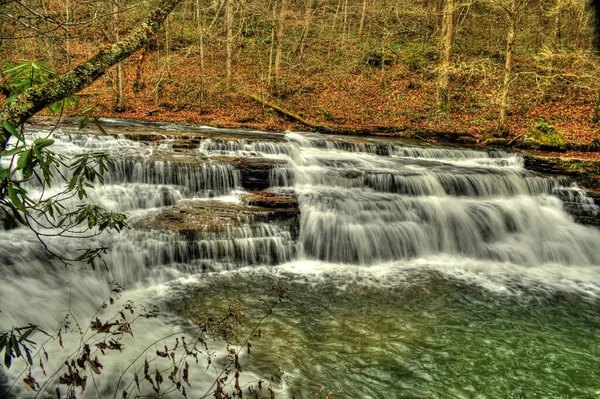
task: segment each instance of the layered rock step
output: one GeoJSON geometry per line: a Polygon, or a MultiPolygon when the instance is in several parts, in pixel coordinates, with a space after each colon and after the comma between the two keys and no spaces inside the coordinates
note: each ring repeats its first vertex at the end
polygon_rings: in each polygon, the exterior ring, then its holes
{"type": "Polygon", "coordinates": [[[259,264],[274,265],[289,261],[294,257],[296,244],[299,232],[299,211],[296,199],[291,194],[280,194],[272,192],[254,192],[246,195],[238,202],[229,202],[216,200],[194,199],[181,201],[178,205],[164,208],[133,223],[134,228],[148,232],[155,232],[169,237],[170,244],[166,245],[163,252],[164,262],[186,263],[209,260],[238,265],[252,265],[259,264]]]}

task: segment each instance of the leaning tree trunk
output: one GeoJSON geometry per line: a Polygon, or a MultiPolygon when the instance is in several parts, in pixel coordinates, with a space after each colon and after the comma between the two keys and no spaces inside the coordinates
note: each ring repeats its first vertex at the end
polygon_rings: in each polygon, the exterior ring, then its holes
{"type": "MultiPolygon", "coordinates": [[[[0,106],[0,124],[6,122],[14,127],[22,125],[26,120],[52,103],[59,101],[80,91],[89,86],[97,79],[105,74],[109,68],[125,59],[144,46],[159,29],[166,18],[181,0],[160,0],[144,22],[122,40],[112,45],[100,49],[94,56],[63,75],[44,84],[32,87],[24,92],[14,100],[0,106]]],[[[0,149],[4,150],[11,134],[0,125],[0,149]]]]}
{"type": "Polygon", "coordinates": [[[443,14],[442,29],[441,44],[440,48],[441,52],[441,61],[438,81],[437,100],[437,106],[440,111],[444,111],[448,110],[449,102],[449,82],[450,60],[452,48],[453,34],[454,6],[454,0],[446,0],[443,14]]]}

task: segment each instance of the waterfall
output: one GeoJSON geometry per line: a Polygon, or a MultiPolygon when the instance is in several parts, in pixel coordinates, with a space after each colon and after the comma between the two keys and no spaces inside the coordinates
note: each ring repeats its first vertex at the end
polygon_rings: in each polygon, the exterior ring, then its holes
{"type": "MultiPolygon", "coordinates": [[[[126,124],[129,129],[143,129],[144,139],[136,140],[136,132],[123,133],[119,121],[109,121],[109,135],[76,132],[67,126],[50,133],[46,128],[29,129],[28,138],[52,136],[56,141],[53,150],[68,157],[92,151],[107,151],[115,164],[105,177],[105,183],[89,191],[90,201],[113,211],[129,213],[130,228],[119,234],[105,232],[84,242],[50,237],[45,242],[55,253],[72,257],[86,246],[104,246],[110,248],[104,259],[106,266],[93,271],[84,265],[67,268],[49,255],[28,229],[0,230],[0,284],[5,287],[0,294],[1,329],[32,322],[51,328],[62,318],[61,311],[69,307],[82,321],[90,317],[109,288],[108,281],[115,280],[132,289],[137,300],[169,291],[166,286],[177,279],[235,270],[275,270],[286,275],[325,265],[332,270],[387,268],[393,273],[406,269],[434,269],[466,276],[486,287],[503,283],[521,272],[537,279],[545,269],[552,272],[535,283],[597,296],[600,291],[600,230],[584,224],[598,224],[599,209],[584,191],[565,178],[543,176],[523,168],[523,159],[516,153],[414,143],[391,139],[330,136],[305,133],[272,134],[203,128],[187,129],[171,124],[149,125],[126,124]],[[297,212],[278,205],[249,205],[240,160],[255,160],[271,195],[297,198],[297,212]],[[24,307],[31,311],[25,314],[18,310],[24,307]]],[[[61,188],[55,187],[42,193],[34,180],[25,185],[32,195],[51,195],[61,188]]],[[[174,331],[168,322],[162,322],[151,335],[174,331]]],[[[68,180],[71,172],[63,165],[59,170],[68,180]]],[[[28,393],[17,389],[17,396],[28,393]]]]}

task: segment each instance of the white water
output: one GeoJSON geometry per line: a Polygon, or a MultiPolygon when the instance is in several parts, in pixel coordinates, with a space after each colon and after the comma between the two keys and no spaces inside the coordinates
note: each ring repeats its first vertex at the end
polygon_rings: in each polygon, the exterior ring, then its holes
{"type": "MultiPolygon", "coordinates": [[[[109,268],[92,272],[86,265],[67,268],[49,257],[30,232],[23,229],[0,231],[0,263],[2,268],[0,300],[0,328],[32,322],[52,331],[69,308],[84,326],[110,291],[108,281],[115,280],[129,288],[125,297],[139,303],[173,300],[181,285],[198,283],[206,271],[217,272],[245,267],[240,273],[278,275],[315,282],[327,278],[382,287],[399,284],[413,272],[436,271],[450,278],[476,284],[496,294],[514,294],[526,289],[573,292],[586,297],[598,298],[600,291],[600,230],[575,223],[565,209],[565,200],[596,217],[598,210],[584,193],[565,180],[543,177],[524,169],[521,157],[510,153],[411,145],[392,140],[354,140],[310,134],[288,133],[263,140],[260,133],[246,134],[238,140],[204,139],[191,154],[203,162],[189,162],[190,153],[171,154],[172,139],[150,144],[128,140],[123,136],[80,135],[61,129],[54,134],[56,151],[69,155],[102,150],[113,154],[116,167],[106,176],[106,184],[93,192],[90,200],[111,210],[130,212],[132,223],[151,218],[159,209],[192,198],[222,197],[227,200],[243,191],[240,173],[233,165],[211,159],[219,155],[284,159],[288,165],[271,170],[270,184],[280,190],[292,189],[298,196],[301,214],[298,241],[281,225],[257,223],[232,228],[221,234],[207,233],[191,241],[173,232],[132,229],[118,234],[104,234],[85,243],[49,238],[48,243],[58,253],[73,256],[83,246],[105,245],[111,248],[105,259],[109,268]]],[[[105,374],[96,381],[102,394],[113,391],[120,371],[150,342],[184,328],[186,324],[166,311],[161,319],[142,322],[134,339],[125,339],[126,351],[123,355],[106,357],[105,374]]],[[[193,395],[202,395],[215,377],[209,372],[194,384],[193,395]]],[[[58,367],[65,352],[55,347],[49,349],[52,360],[47,368],[58,367]]],[[[17,383],[12,393],[16,398],[27,394],[26,388],[17,383]]],[[[180,132],[183,128],[166,125],[154,128],[180,132]]],[[[17,368],[12,368],[10,378],[16,378],[17,368]]],[[[91,388],[85,394],[95,396],[91,388]]]]}

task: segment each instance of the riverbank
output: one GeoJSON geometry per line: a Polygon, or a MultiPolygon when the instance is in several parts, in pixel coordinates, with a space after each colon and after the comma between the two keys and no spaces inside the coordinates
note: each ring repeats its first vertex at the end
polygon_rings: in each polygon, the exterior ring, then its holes
{"type": "MultiPolygon", "coordinates": [[[[492,139],[487,139],[477,134],[452,131],[441,131],[412,128],[394,128],[390,126],[362,126],[328,125],[329,130],[321,130],[322,133],[331,133],[342,135],[367,137],[372,136],[382,136],[412,139],[425,142],[443,144],[455,144],[487,148],[494,147],[519,151],[524,155],[526,168],[543,174],[568,176],[589,192],[590,196],[600,205],[600,148],[592,147],[590,151],[578,151],[566,149],[578,146],[578,143],[568,143],[561,148],[547,146],[548,150],[541,149],[534,143],[529,143],[519,140],[498,138],[492,139]]],[[[135,121],[150,122],[168,122],[179,123],[191,126],[201,125],[219,128],[272,131],[308,131],[316,129],[309,129],[301,123],[281,117],[260,123],[238,123],[226,120],[210,124],[205,124],[194,115],[186,118],[186,112],[167,111],[163,115],[143,116],[136,114],[131,115],[135,121]]],[[[55,119],[50,117],[36,117],[32,123],[46,125],[56,123],[55,119]]],[[[124,114],[106,113],[98,116],[112,118],[119,118],[124,114]]],[[[74,123],[69,118],[63,123],[74,123]]]]}

